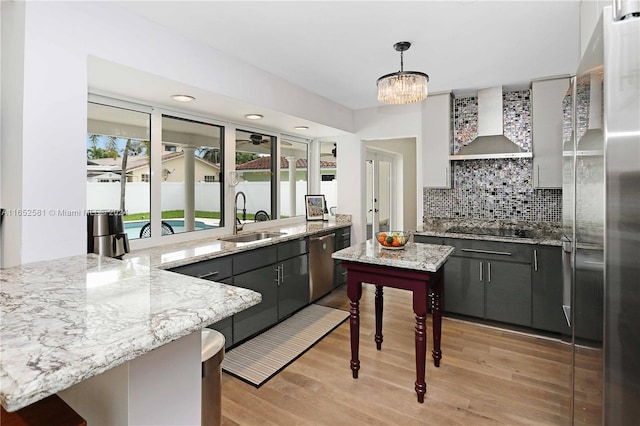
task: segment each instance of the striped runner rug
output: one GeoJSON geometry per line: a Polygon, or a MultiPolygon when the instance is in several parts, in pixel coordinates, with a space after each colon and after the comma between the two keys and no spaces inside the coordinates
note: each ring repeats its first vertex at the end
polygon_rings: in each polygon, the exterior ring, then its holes
{"type": "Polygon", "coordinates": [[[349,312],[319,305],[311,304],[284,321],[280,323],[263,333],[230,350],[225,354],[222,364],[223,371],[244,381],[258,388],[304,353],[348,318],[349,312]]]}

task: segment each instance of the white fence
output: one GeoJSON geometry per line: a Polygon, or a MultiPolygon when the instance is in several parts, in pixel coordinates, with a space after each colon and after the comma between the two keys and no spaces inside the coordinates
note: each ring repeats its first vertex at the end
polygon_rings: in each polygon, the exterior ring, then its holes
{"type": "MultiPolygon", "coordinates": [[[[120,204],[120,182],[109,183],[87,182],[87,209],[118,209],[120,204]]],[[[261,209],[270,212],[270,182],[250,182],[246,181],[238,184],[235,188],[235,192],[242,191],[246,196],[246,208],[248,213],[254,213],[261,209]]],[[[141,213],[146,213],[150,211],[150,184],[142,182],[132,182],[126,184],[125,205],[128,214],[141,213]]],[[[195,182],[195,209],[205,211],[220,211],[220,182],[195,182]]],[[[184,210],[184,184],[180,182],[162,182],[161,187],[161,210],[184,210]]],[[[321,189],[320,193],[325,195],[328,207],[337,206],[337,180],[321,182],[321,189]]],[[[289,200],[290,194],[290,187],[289,182],[282,182],[280,186],[280,216],[292,216],[289,200]]],[[[296,215],[305,216],[304,197],[307,193],[307,183],[299,180],[296,184],[296,215]]],[[[243,204],[240,198],[240,209],[243,204]]]]}

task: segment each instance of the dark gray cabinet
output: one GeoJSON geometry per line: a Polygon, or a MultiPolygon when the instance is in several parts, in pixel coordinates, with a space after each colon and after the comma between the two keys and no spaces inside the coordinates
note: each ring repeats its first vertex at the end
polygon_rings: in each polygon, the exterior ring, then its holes
{"type": "Polygon", "coordinates": [[[238,313],[233,316],[234,344],[243,340],[269,327],[278,321],[278,286],[276,282],[276,269],[273,264],[260,268],[256,269],[234,276],[234,285],[240,287],[246,288],[261,293],[262,297],[262,302],[256,305],[238,313]]]}
{"type": "Polygon", "coordinates": [[[309,303],[309,271],[308,238],[298,240],[282,244],[277,246],[278,260],[276,267],[276,277],[278,288],[278,320],[284,319],[303,307],[309,303]]]}
{"type": "Polygon", "coordinates": [[[296,240],[286,242],[273,246],[254,250],[233,256],[233,285],[250,289],[262,293],[262,302],[248,309],[238,313],[233,318],[234,345],[272,326],[308,304],[309,300],[309,272],[308,241],[307,237],[296,240]],[[236,271],[242,272],[236,275],[236,271]]]}
{"type": "Polygon", "coordinates": [[[233,285],[256,291],[262,295],[262,302],[233,316],[233,345],[250,336],[261,331],[277,321],[277,288],[275,266],[277,259],[277,251],[275,247],[266,247],[240,253],[232,256],[233,268],[233,285]]]}
{"type": "MultiPolygon", "coordinates": [[[[335,251],[343,249],[351,245],[351,227],[339,228],[335,233],[335,251]]],[[[335,275],[334,280],[334,288],[336,288],[347,283],[347,273],[345,269],[341,267],[342,261],[334,259],[334,265],[335,263],[334,272],[335,275]]]]}
{"type": "Polygon", "coordinates": [[[532,328],[569,335],[571,331],[566,321],[562,307],[563,289],[562,262],[562,254],[561,247],[537,245],[534,249],[534,253],[532,272],[532,328]]]}
{"type": "MultiPolygon", "coordinates": [[[[530,327],[531,323],[531,248],[527,245],[488,241],[444,238],[443,243],[454,247],[455,251],[445,264],[444,311],[459,314],[530,327]]],[[[436,236],[425,239],[421,236],[420,240],[432,243],[438,240],[436,236]]]]}
{"type": "Polygon", "coordinates": [[[444,290],[444,301],[443,308],[445,312],[449,312],[483,318],[484,316],[484,284],[482,280],[480,268],[481,260],[462,257],[451,256],[446,262],[444,276],[445,281],[444,290]]]}
{"type": "Polygon", "coordinates": [[[414,235],[414,242],[420,243],[431,244],[441,245],[445,242],[443,237],[430,236],[420,235],[414,235]]]}
{"type": "MultiPolygon", "coordinates": [[[[170,271],[182,274],[227,284],[232,284],[232,261],[231,257],[222,257],[170,269],[170,271]]],[[[210,328],[218,331],[224,335],[225,339],[225,348],[230,347],[233,343],[233,318],[229,317],[208,326],[210,328]]]]}
{"type": "Polygon", "coordinates": [[[602,249],[583,248],[579,247],[576,249],[574,295],[572,309],[573,321],[575,336],[579,343],[591,344],[595,343],[600,344],[603,339],[604,288],[603,257],[602,249]]]}
{"type": "Polygon", "coordinates": [[[493,260],[487,260],[484,267],[485,297],[485,318],[487,319],[531,327],[531,264],[493,260]]]}

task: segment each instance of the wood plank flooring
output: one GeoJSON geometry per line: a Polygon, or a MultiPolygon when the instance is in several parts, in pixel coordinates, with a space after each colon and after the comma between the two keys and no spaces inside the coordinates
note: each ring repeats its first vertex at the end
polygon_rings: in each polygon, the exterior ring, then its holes
{"type": "MultiPolygon", "coordinates": [[[[424,404],[417,403],[415,391],[414,318],[411,308],[411,292],[385,287],[383,342],[381,351],[375,350],[374,286],[364,284],[361,305],[360,371],[358,380],[352,378],[350,369],[349,322],[344,323],[275,377],[258,389],[223,373],[223,425],[560,425],[569,424],[570,412],[571,350],[568,344],[555,340],[481,325],[444,317],[442,327],[442,345],[443,357],[440,368],[434,368],[431,356],[431,316],[428,317],[427,391],[424,404]]],[[[343,286],[319,301],[323,305],[349,310],[346,290],[343,286]]]]}

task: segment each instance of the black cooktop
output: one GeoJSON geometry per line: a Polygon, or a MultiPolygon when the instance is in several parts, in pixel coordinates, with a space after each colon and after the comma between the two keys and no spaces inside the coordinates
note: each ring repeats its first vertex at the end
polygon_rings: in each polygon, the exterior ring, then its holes
{"type": "Polygon", "coordinates": [[[500,237],[523,238],[529,238],[530,236],[529,231],[523,229],[487,228],[473,228],[453,227],[446,230],[447,233],[456,233],[478,235],[495,236],[500,237]]]}

